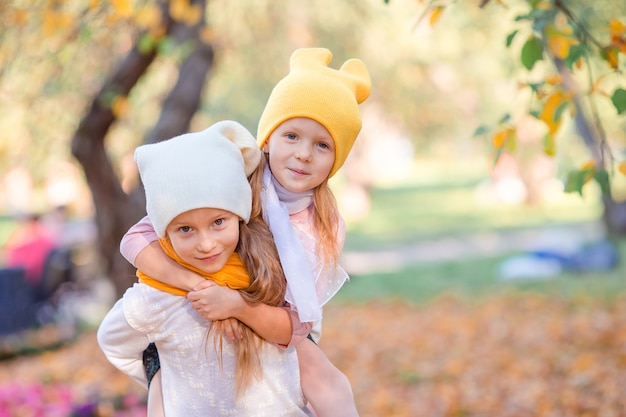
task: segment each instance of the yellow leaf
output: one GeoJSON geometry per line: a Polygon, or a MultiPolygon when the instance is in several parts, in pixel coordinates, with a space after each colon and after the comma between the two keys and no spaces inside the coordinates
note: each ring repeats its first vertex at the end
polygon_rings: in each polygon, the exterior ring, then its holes
{"type": "Polygon", "coordinates": [[[124,18],[128,18],[132,16],[133,12],[132,4],[131,4],[130,0],[111,0],[111,4],[117,14],[124,18]]]}
{"type": "Polygon", "coordinates": [[[546,83],[552,85],[556,85],[561,84],[563,79],[562,76],[557,74],[549,77],[546,79],[546,83]]]}
{"type": "Polygon", "coordinates": [[[577,39],[559,34],[548,36],[547,43],[549,49],[555,57],[561,59],[565,59],[569,55],[569,51],[571,47],[579,43],[577,39]]]}
{"type": "Polygon", "coordinates": [[[169,12],[172,18],[177,21],[183,21],[185,18],[186,11],[189,6],[189,0],[171,0],[169,10],[169,12]]]}
{"type": "Polygon", "coordinates": [[[192,5],[188,7],[187,6],[184,16],[183,20],[187,25],[192,26],[196,25],[203,17],[202,10],[199,5],[192,5]]]}
{"type": "Polygon", "coordinates": [[[117,118],[123,117],[124,115],[128,113],[129,109],[129,105],[127,97],[123,96],[118,96],[111,102],[111,110],[117,118]]]}
{"type": "Polygon", "coordinates": [[[559,129],[561,118],[561,114],[556,114],[562,104],[566,103],[572,95],[559,90],[550,95],[546,101],[540,115],[540,119],[548,125],[550,135],[553,135],[559,129]]]}
{"type": "Polygon", "coordinates": [[[626,26],[618,20],[612,20],[609,25],[610,29],[610,38],[611,36],[610,46],[614,48],[621,53],[626,54],[626,26]]]}
{"type": "Polygon", "coordinates": [[[73,17],[67,14],[62,13],[50,10],[43,11],[43,18],[42,31],[45,36],[51,36],[58,31],[69,27],[76,21],[73,17]]]}
{"type": "Polygon", "coordinates": [[[28,14],[26,10],[20,9],[14,9],[13,12],[12,20],[12,24],[13,24],[20,27],[25,25],[28,19],[28,14]]]}
{"type": "Polygon", "coordinates": [[[595,168],[596,164],[595,160],[590,160],[588,161],[582,165],[580,169],[582,170],[586,170],[590,169],[595,168]]]}
{"type": "Polygon", "coordinates": [[[444,7],[442,6],[437,6],[432,10],[430,15],[429,22],[430,26],[434,26],[438,20],[439,20],[444,9],[444,7]]]}
{"type": "Polygon", "coordinates": [[[208,26],[204,26],[200,31],[200,38],[204,43],[209,44],[215,39],[215,34],[213,30],[209,27],[208,26]]]}
{"type": "Polygon", "coordinates": [[[494,148],[499,149],[503,148],[507,143],[514,133],[514,128],[506,127],[499,131],[493,136],[492,140],[492,144],[494,148]]]}
{"type": "Polygon", "coordinates": [[[611,36],[619,36],[625,32],[626,32],[626,27],[623,23],[616,19],[612,19],[609,24],[610,32],[611,36]]]}
{"type": "Polygon", "coordinates": [[[622,162],[618,165],[618,170],[621,174],[626,175],[626,161],[622,162]]]}
{"type": "Polygon", "coordinates": [[[569,51],[572,46],[579,44],[579,41],[573,35],[573,29],[564,17],[564,23],[558,24],[558,26],[553,25],[549,25],[545,28],[545,32],[548,48],[554,56],[561,59],[565,59],[569,55],[569,51]]]}
{"type": "Polygon", "coordinates": [[[572,365],[572,370],[578,372],[586,371],[594,365],[596,361],[593,355],[589,353],[580,353],[575,359],[572,365]]]}
{"type": "Polygon", "coordinates": [[[607,62],[612,69],[617,69],[619,64],[617,50],[614,48],[609,47],[604,50],[607,62]]]}
{"type": "Polygon", "coordinates": [[[160,26],[162,21],[160,8],[155,4],[147,4],[138,12],[135,18],[137,25],[141,28],[154,30],[160,26]]]}

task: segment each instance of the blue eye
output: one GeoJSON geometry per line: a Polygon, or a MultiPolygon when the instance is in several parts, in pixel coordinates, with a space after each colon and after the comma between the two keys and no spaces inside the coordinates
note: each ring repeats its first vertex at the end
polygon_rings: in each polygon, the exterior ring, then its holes
{"type": "Polygon", "coordinates": [[[327,150],[332,151],[333,149],[333,147],[331,143],[325,142],[319,142],[315,145],[318,147],[324,150],[327,150]]]}

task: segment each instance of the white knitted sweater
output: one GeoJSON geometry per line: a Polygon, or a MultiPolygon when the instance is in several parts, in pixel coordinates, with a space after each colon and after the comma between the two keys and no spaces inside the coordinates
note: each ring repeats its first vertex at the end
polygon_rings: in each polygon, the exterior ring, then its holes
{"type": "Polygon", "coordinates": [[[126,291],[122,299],[117,302],[102,321],[97,334],[99,344],[105,355],[113,365],[147,388],[147,382],[141,354],[151,341],[156,344],[160,358],[165,414],[169,416],[201,417],[228,416],[258,417],[265,416],[307,416],[300,384],[298,359],[294,348],[284,350],[265,342],[260,354],[264,378],[253,383],[239,400],[235,401],[234,388],[235,361],[232,345],[224,339],[222,363],[220,367],[212,339],[207,340],[208,322],[199,316],[186,298],[163,292],[144,284],[138,283],[126,291]]]}

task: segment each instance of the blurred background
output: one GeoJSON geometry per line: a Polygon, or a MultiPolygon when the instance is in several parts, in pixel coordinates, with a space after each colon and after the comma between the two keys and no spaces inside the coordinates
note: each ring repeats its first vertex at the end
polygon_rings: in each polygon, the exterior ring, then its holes
{"type": "Polygon", "coordinates": [[[253,132],[272,86],[287,73],[290,54],[299,47],[325,47],[333,51],[333,68],[355,56],[365,61],[373,84],[371,97],[362,105],[363,129],[346,164],[331,182],[348,230],[343,262],[352,278],[325,309],[323,351],[350,378],[361,416],[626,416],[626,312],[624,307],[626,239],[626,77],[626,5],[612,0],[470,1],[343,0],[293,1],[161,0],[9,0],[0,4],[0,220],[0,416],[145,416],[145,392],[106,362],[95,341],[95,329],[112,304],[134,280],[134,270],[118,253],[118,244],[125,231],[145,214],[143,195],[132,156],[137,146],[196,130],[223,119],[238,120],[253,132]]]}

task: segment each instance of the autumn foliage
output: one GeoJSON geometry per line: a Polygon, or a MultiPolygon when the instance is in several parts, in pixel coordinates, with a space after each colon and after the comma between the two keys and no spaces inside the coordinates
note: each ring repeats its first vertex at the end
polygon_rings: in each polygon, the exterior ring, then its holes
{"type": "MultiPolygon", "coordinates": [[[[469,416],[526,417],[626,416],[626,313],[626,304],[622,300],[610,305],[588,301],[566,301],[528,294],[492,297],[480,304],[445,296],[420,307],[399,301],[374,301],[364,304],[344,304],[327,307],[321,346],[328,356],[351,380],[361,417],[469,416]]],[[[75,342],[55,351],[4,361],[0,370],[0,387],[18,383],[69,384],[75,402],[101,397],[101,416],[105,416],[112,405],[104,400],[120,394],[143,394],[138,385],[109,365],[97,346],[94,332],[87,332],[75,342]]]]}
{"type": "MultiPolygon", "coordinates": [[[[559,150],[557,136],[562,133],[563,120],[568,116],[584,124],[589,133],[580,133],[590,152],[593,163],[582,162],[580,167],[569,171],[564,191],[582,193],[583,186],[594,179],[606,195],[610,194],[610,174],[626,172],[626,161],[620,153],[625,144],[611,144],[605,132],[606,114],[598,110],[599,103],[606,102],[612,105],[614,114],[621,115],[626,114],[626,86],[623,82],[624,59],[626,55],[626,24],[615,16],[602,16],[605,22],[599,37],[593,33],[585,15],[579,16],[567,3],[560,0],[531,0],[519,2],[510,0],[484,0],[479,3],[480,8],[495,7],[502,12],[521,5],[522,11],[511,20],[512,29],[504,41],[513,52],[519,46],[519,54],[516,60],[527,72],[520,77],[519,90],[530,90],[532,96],[527,113],[545,124],[546,131],[543,141],[543,152],[549,156],[556,156],[559,150]]],[[[496,162],[504,151],[513,154],[517,147],[516,127],[522,116],[506,113],[494,127],[482,126],[476,131],[477,135],[487,135],[491,140],[496,162]]],[[[441,20],[446,8],[460,6],[433,0],[429,2],[421,1],[426,5],[422,17],[428,17],[429,25],[446,25],[441,20]]]]}
{"type": "Polygon", "coordinates": [[[328,309],[325,316],[326,325],[322,346],[333,362],[350,376],[362,417],[385,416],[476,416],[521,417],[626,415],[626,325],[626,307],[623,302],[610,306],[584,302],[570,303],[536,295],[493,297],[480,305],[444,297],[421,307],[398,303],[383,302],[357,306],[341,306],[328,309]]]}

